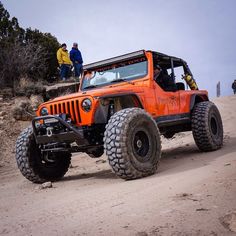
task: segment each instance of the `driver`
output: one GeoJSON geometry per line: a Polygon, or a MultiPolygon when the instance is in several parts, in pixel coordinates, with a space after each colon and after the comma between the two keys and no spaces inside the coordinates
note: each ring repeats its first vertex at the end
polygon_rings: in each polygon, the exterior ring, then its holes
{"type": "Polygon", "coordinates": [[[154,79],[156,82],[163,90],[168,91],[177,91],[177,87],[172,77],[167,74],[167,71],[165,74],[161,67],[157,64],[156,64],[154,68],[154,79]]]}

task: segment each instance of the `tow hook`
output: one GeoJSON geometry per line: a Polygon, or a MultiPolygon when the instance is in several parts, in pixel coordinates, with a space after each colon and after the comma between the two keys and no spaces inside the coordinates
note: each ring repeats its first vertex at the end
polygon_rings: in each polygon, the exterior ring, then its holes
{"type": "Polygon", "coordinates": [[[53,135],[52,130],[53,132],[53,127],[48,127],[46,128],[47,132],[47,136],[50,137],[53,135]]]}

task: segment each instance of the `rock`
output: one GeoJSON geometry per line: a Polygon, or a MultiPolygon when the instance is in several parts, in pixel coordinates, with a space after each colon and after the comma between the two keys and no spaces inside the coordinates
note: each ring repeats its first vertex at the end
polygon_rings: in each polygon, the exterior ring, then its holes
{"type": "Polygon", "coordinates": [[[78,82],[74,82],[74,83],[63,84],[61,83],[50,86],[45,87],[46,89],[46,95],[45,99],[47,100],[52,99],[56,97],[60,96],[77,92],[79,87],[79,83],[78,82]]]}
{"type": "Polygon", "coordinates": [[[224,166],[230,166],[231,164],[232,163],[228,163],[224,164],[224,166]]]}
{"type": "Polygon", "coordinates": [[[52,188],[53,187],[51,182],[46,182],[42,184],[35,187],[35,190],[41,190],[49,188],[52,188]]]}
{"type": "Polygon", "coordinates": [[[0,111],[0,116],[4,116],[8,114],[7,113],[6,111],[0,111]]]}
{"type": "Polygon", "coordinates": [[[42,188],[42,186],[40,185],[37,186],[33,189],[37,190],[41,190],[42,188]]]}
{"type": "Polygon", "coordinates": [[[134,235],[136,236],[149,236],[147,235],[149,234],[144,231],[140,232],[139,232],[134,235]]]}
{"type": "Polygon", "coordinates": [[[52,182],[48,181],[50,182],[46,182],[41,185],[42,187],[42,189],[48,188],[52,188],[53,187],[52,182]]]}
{"type": "Polygon", "coordinates": [[[233,232],[236,232],[236,212],[231,212],[233,213],[228,214],[223,217],[222,217],[219,219],[222,225],[229,230],[233,232]]]}
{"type": "Polygon", "coordinates": [[[209,211],[209,209],[205,208],[200,208],[196,209],[196,211],[209,211]]]}
{"type": "Polygon", "coordinates": [[[4,101],[3,100],[3,96],[1,94],[0,98],[0,102],[4,101]]]}
{"type": "Polygon", "coordinates": [[[106,163],[106,160],[104,160],[100,159],[102,160],[98,160],[96,161],[97,165],[99,163],[106,163]]]}

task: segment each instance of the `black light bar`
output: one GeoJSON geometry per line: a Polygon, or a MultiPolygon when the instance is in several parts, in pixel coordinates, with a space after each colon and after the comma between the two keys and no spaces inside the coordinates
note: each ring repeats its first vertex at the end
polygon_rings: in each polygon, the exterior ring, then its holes
{"type": "Polygon", "coordinates": [[[84,66],[83,67],[84,70],[95,69],[105,66],[115,63],[118,63],[128,59],[134,59],[143,56],[145,56],[145,52],[144,50],[140,50],[138,51],[126,54],[119,56],[104,60],[89,64],[88,64],[84,66]]]}

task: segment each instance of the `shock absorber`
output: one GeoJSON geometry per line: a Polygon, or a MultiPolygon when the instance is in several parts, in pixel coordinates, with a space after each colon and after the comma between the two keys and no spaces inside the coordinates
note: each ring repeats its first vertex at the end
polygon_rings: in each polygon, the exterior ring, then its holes
{"type": "Polygon", "coordinates": [[[115,110],[114,101],[111,101],[109,105],[109,119],[115,112],[115,110]]]}

